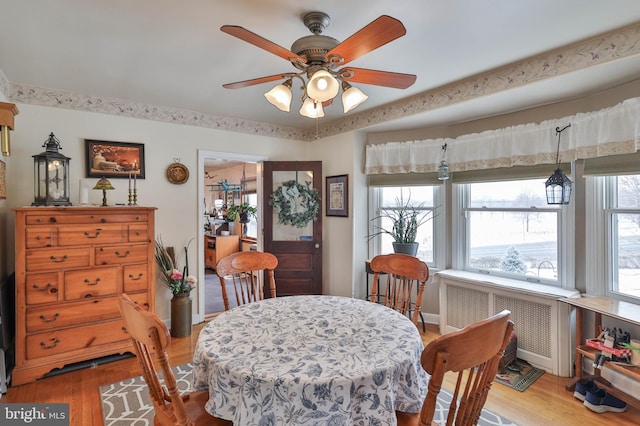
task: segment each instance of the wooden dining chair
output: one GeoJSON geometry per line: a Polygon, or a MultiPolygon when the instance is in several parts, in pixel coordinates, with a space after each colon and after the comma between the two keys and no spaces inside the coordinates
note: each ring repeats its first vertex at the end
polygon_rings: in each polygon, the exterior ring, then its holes
{"type": "Polygon", "coordinates": [[[276,297],[276,287],[274,271],[278,264],[277,258],[272,253],[253,251],[243,251],[234,253],[220,260],[216,266],[216,272],[219,277],[222,288],[222,294],[225,311],[229,309],[229,301],[226,287],[227,283],[232,283],[235,293],[236,300],[238,306],[264,299],[265,286],[264,282],[268,283],[268,288],[270,297],[276,297]]]}
{"type": "Polygon", "coordinates": [[[498,370],[499,362],[510,339],[514,325],[510,318],[510,311],[505,310],[487,319],[472,324],[459,331],[443,335],[432,341],[426,346],[421,355],[421,365],[431,375],[428,386],[428,391],[419,416],[419,426],[437,425],[433,420],[437,398],[446,372],[458,372],[455,388],[449,408],[446,425],[473,425],[477,423],[498,370]]]}
{"type": "Polygon", "coordinates": [[[429,277],[429,269],[426,263],[413,256],[395,253],[375,256],[370,263],[370,267],[374,274],[372,290],[369,297],[371,302],[383,304],[388,307],[392,308],[405,315],[411,314],[411,319],[417,327],[421,312],[421,304],[426,283],[429,277]],[[414,303],[412,299],[413,291],[417,291],[414,303]]]}
{"type": "Polygon", "coordinates": [[[126,294],[122,294],[119,303],[120,311],[124,320],[127,333],[131,338],[137,358],[155,410],[154,424],[159,426],[188,425],[212,425],[217,426],[232,425],[232,422],[213,417],[205,411],[204,407],[209,397],[208,391],[199,391],[180,395],[175,377],[169,365],[169,358],[167,352],[171,339],[168,328],[156,315],[141,308],[133,302],[126,294]],[[160,380],[159,373],[163,374],[164,386],[160,380]],[[161,370],[156,369],[156,363],[161,370]]]}

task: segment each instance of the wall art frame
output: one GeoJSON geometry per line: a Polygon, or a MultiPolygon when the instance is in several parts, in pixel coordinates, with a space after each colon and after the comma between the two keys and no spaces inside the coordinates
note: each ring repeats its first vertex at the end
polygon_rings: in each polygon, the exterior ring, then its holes
{"type": "Polygon", "coordinates": [[[85,153],[86,177],[92,177],[99,178],[103,177],[114,178],[129,178],[135,175],[136,179],[145,179],[145,171],[144,144],[140,143],[132,143],[85,139],[85,153]]]}
{"type": "Polygon", "coordinates": [[[325,191],[326,193],[325,197],[326,201],[326,216],[331,216],[348,217],[348,175],[343,175],[327,176],[326,179],[325,191]]]}

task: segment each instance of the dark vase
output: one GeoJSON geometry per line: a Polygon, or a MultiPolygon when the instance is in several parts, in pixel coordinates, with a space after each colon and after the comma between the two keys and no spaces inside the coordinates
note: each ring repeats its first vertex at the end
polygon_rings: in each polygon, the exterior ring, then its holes
{"type": "Polygon", "coordinates": [[[407,254],[412,256],[416,256],[419,244],[419,243],[415,242],[409,243],[403,243],[393,242],[392,244],[395,253],[400,253],[407,254]]]}
{"type": "Polygon", "coordinates": [[[175,294],[171,300],[171,337],[181,337],[190,336],[192,331],[192,300],[189,293],[178,293],[180,294],[175,294]]]}

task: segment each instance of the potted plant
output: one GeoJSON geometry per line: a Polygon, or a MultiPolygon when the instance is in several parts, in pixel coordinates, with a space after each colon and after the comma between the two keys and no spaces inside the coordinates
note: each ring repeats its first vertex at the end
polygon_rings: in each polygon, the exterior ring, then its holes
{"type": "Polygon", "coordinates": [[[410,193],[405,202],[401,194],[400,198],[396,198],[395,206],[383,209],[380,215],[375,217],[371,220],[373,232],[367,236],[369,240],[380,235],[387,234],[393,238],[393,243],[394,252],[408,254],[415,256],[419,245],[416,241],[417,231],[421,225],[432,219],[433,215],[431,210],[423,210],[423,203],[416,204],[411,202],[410,193]]]}
{"type": "Polygon", "coordinates": [[[193,239],[190,240],[184,248],[185,265],[181,272],[178,267],[173,249],[173,247],[165,247],[161,239],[159,237],[155,242],[155,258],[157,263],[161,269],[160,273],[164,284],[168,287],[172,294],[171,305],[171,335],[174,337],[182,337],[191,335],[192,317],[192,302],[190,294],[197,284],[197,277],[189,275],[188,260],[188,249],[189,245],[193,239]]]}
{"type": "Polygon", "coordinates": [[[231,222],[235,222],[238,218],[240,223],[248,223],[250,216],[256,217],[257,212],[257,208],[248,204],[249,203],[245,202],[238,205],[234,205],[230,206],[227,210],[227,219],[231,222]]]}

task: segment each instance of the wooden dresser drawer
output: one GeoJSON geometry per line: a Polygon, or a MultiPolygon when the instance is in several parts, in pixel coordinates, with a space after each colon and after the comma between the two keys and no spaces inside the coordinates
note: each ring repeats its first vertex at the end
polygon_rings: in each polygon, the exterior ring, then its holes
{"type": "Polygon", "coordinates": [[[34,227],[26,229],[26,248],[40,248],[49,247],[53,246],[54,242],[53,237],[54,237],[55,227],[42,226],[44,227],[34,227]]]}
{"type": "Polygon", "coordinates": [[[26,218],[26,225],[32,225],[55,224],[79,224],[86,223],[90,224],[111,223],[140,222],[148,222],[148,218],[146,214],[123,213],[115,215],[113,214],[98,214],[38,214],[28,215],[26,218]]]}
{"type": "Polygon", "coordinates": [[[133,224],[129,226],[129,230],[128,234],[129,242],[147,242],[149,239],[148,226],[145,224],[133,224]]]}
{"type": "Polygon", "coordinates": [[[95,253],[95,265],[105,265],[126,264],[147,262],[147,254],[148,246],[146,245],[124,245],[100,247],[96,248],[95,253]]]}
{"type": "Polygon", "coordinates": [[[46,303],[59,302],[59,297],[58,272],[49,272],[51,273],[33,274],[27,275],[25,283],[26,302],[28,305],[46,303]]]}
{"type": "Polygon", "coordinates": [[[128,265],[124,267],[123,272],[123,284],[124,292],[127,293],[144,290],[148,289],[147,264],[139,264],[135,265],[128,265]]]}
{"type": "Polygon", "coordinates": [[[77,302],[62,304],[54,306],[31,307],[27,308],[26,321],[26,331],[29,333],[91,323],[91,322],[120,317],[117,297],[111,297],[109,298],[85,300],[77,302]]]}
{"type": "Polygon", "coordinates": [[[100,224],[94,225],[89,224],[85,225],[67,225],[58,227],[58,246],[98,244],[127,243],[127,226],[123,224],[100,224]]]}
{"type": "Polygon", "coordinates": [[[88,267],[90,264],[90,251],[87,246],[82,248],[61,248],[39,249],[26,250],[26,271],[30,272],[33,271],[58,270],[62,268],[77,268],[88,267]]]}
{"type": "Polygon", "coordinates": [[[33,359],[76,350],[82,350],[94,347],[128,339],[124,326],[124,320],[117,319],[112,321],[61,330],[52,331],[28,336],[26,340],[26,359],[33,359]]]}
{"type": "Polygon", "coordinates": [[[88,298],[116,294],[118,287],[118,267],[110,268],[96,268],[81,270],[69,271],[65,272],[64,277],[65,286],[64,287],[65,300],[70,300],[88,298]]]}
{"type": "Polygon", "coordinates": [[[135,294],[128,294],[129,298],[137,305],[141,306],[144,309],[148,311],[150,306],[149,303],[148,298],[148,294],[146,293],[139,293],[135,294]]]}

